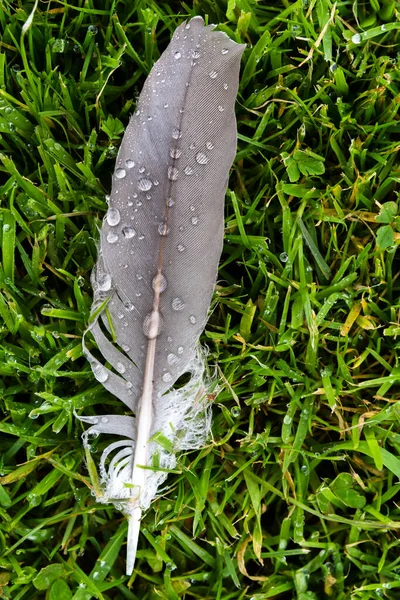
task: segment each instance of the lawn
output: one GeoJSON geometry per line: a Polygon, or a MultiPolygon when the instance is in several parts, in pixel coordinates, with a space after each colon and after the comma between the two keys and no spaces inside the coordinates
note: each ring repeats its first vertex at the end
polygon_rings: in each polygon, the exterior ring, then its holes
{"type": "Polygon", "coordinates": [[[0,451],[0,598],[16,600],[157,600],[199,599],[220,600],[367,600],[400,598],[400,426],[399,193],[400,19],[395,0],[346,1],[314,0],[281,1],[231,0],[160,1],[60,0],[33,2],[0,0],[0,401],[2,410],[0,451]],[[126,519],[110,505],[98,504],[94,497],[95,467],[106,442],[101,436],[93,440],[87,456],[80,439],[84,427],[73,414],[123,413],[125,408],[96,381],[80,345],[92,302],[90,274],[97,257],[97,243],[119,144],[144,81],[178,24],[198,13],[240,43],[245,43],[237,105],[238,149],[226,198],[225,244],[210,317],[201,341],[209,347],[208,362],[217,372],[219,391],[213,403],[213,435],[205,447],[179,456],[177,467],[143,519],[135,572],[131,578],[125,576],[126,519]]]}

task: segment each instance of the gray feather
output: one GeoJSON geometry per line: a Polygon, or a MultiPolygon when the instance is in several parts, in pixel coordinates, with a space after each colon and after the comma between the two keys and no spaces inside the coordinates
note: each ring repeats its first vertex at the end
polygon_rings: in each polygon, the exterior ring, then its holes
{"type": "Polygon", "coordinates": [[[244,48],[197,17],[176,29],[169,46],[154,66],[144,85],[137,108],[128,125],[117,158],[109,207],[101,232],[99,258],[93,277],[94,300],[92,312],[96,314],[89,328],[108,367],[99,362],[84,343],[84,350],[96,378],[113,394],[135,412],[137,418],[114,416],[82,418],[92,425],[87,433],[117,433],[127,438],[126,448],[117,443],[119,458],[112,464],[112,476],[106,476],[104,502],[114,497],[121,500],[119,507],[129,515],[138,507],[147,508],[165,474],[151,472],[139,481],[135,473],[143,460],[150,466],[155,453],[162,467],[172,468],[175,457],[148,440],[158,431],[169,438],[175,449],[203,443],[209,426],[203,377],[204,366],[198,346],[199,337],[205,325],[213,291],[222,247],[224,198],[230,169],[236,150],[236,124],[234,112],[241,55],[244,48]],[[177,391],[170,388],[188,370],[193,374],[188,385],[177,391]],[[145,453],[138,454],[143,434],[146,446],[145,453]],[[106,300],[106,310],[98,311],[106,300]],[[132,446],[132,439],[136,446],[136,459],[132,446]],[[139,488],[134,494],[131,485],[139,488]]]}

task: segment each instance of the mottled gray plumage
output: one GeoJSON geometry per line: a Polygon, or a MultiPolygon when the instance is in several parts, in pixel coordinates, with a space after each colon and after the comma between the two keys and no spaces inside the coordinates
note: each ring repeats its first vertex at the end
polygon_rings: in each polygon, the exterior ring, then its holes
{"type": "MultiPolygon", "coordinates": [[[[177,28],[168,47],[154,66],[144,85],[136,110],[127,127],[117,158],[108,210],[101,232],[99,258],[93,278],[94,300],[92,312],[96,314],[89,328],[108,367],[99,362],[84,344],[85,353],[98,380],[135,413],[135,417],[110,416],[81,418],[92,425],[85,434],[112,433],[128,438],[126,444],[119,442],[112,446],[118,451],[107,474],[103,460],[104,502],[113,499],[132,521],[140,521],[140,510],[148,506],[165,474],[141,469],[139,465],[151,465],[154,455],[164,469],[174,465],[174,455],[148,439],[158,431],[170,440],[175,450],[193,447],[204,441],[209,425],[203,377],[204,366],[198,346],[199,337],[205,325],[216,278],[218,263],[222,248],[224,199],[230,168],[236,152],[236,127],[234,107],[237,92],[240,58],[244,48],[197,17],[177,28]],[[178,378],[187,371],[193,373],[190,382],[178,391],[170,390],[178,378]],[[106,310],[98,311],[102,303],[107,300],[106,310]]],[[[128,571],[133,567],[131,555],[128,571]]]]}

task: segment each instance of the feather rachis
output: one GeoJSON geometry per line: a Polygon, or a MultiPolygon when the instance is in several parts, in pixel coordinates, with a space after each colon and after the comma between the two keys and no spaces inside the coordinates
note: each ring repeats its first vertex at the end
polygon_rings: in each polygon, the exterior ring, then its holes
{"type": "Polygon", "coordinates": [[[103,453],[100,469],[105,492],[100,501],[111,501],[129,516],[127,573],[132,572],[142,511],[148,508],[166,474],[176,463],[175,452],[180,449],[192,449],[204,443],[210,429],[210,413],[206,396],[205,362],[197,341],[205,325],[215,283],[223,235],[223,205],[229,170],[236,152],[236,127],[234,114],[240,59],[243,48],[196,17],[176,30],[169,46],[154,66],[143,87],[137,110],[130,120],[117,158],[109,209],[101,231],[99,257],[93,280],[94,302],[89,330],[109,367],[97,360],[84,340],[84,350],[96,378],[135,413],[135,418],[111,415],[82,418],[91,425],[86,434],[102,432],[123,435],[126,440],[109,445],[103,453]],[[191,375],[188,384],[178,389],[172,387],[180,376],[188,371],[191,375]],[[156,434],[168,441],[167,447],[159,446],[156,434]],[[156,456],[159,470],[150,468],[156,456]]]}

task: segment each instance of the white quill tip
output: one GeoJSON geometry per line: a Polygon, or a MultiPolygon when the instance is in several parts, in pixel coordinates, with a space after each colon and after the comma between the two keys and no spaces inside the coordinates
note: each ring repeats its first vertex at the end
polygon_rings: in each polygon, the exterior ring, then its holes
{"type": "Polygon", "coordinates": [[[137,506],[133,511],[128,518],[127,552],[126,567],[126,575],[131,576],[133,571],[135,562],[140,528],[142,512],[141,508],[137,506]]]}

